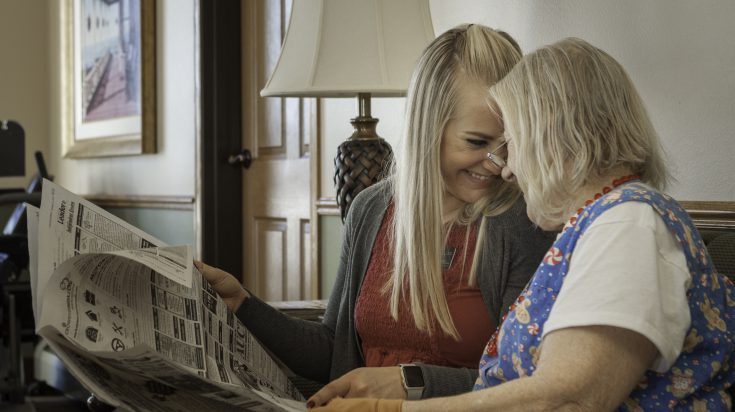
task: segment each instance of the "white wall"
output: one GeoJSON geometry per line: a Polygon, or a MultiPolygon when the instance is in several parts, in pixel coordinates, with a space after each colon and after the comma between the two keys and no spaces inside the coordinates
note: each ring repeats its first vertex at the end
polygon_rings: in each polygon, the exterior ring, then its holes
{"type": "Polygon", "coordinates": [[[580,37],[611,54],[627,69],[647,106],[653,122],[669,155],[671,169],[677,180],[668,191],[680,200],[706,200],[735,201],[735,50],[735,3],[731,0],[707,0],[699,1],[677,0],[559,0],[553,1],[451,0],[431,0],[431,8],[435,31],[439,33],[461,22],[476,22],[507,31],[517,39],[525,52],[569,36],[580,37]]]}
{"type": "MultiPolygon", "coordinates": [[[[468,22],[480,23],[507,31],[517,39],[525,52],[569,36],[580,37],[605,50],[618,60],[628,71],[643,98],[668,154],[672,172],[677,180],[668,191],[680,200],[735,201],[735,49],[735,2],[731,0],[614,0],[516,0],[431,0],[431,12],[436,34],[440,33],[458,24],[468,22]]],[[[351,133],[348,121],[358,111],[353,103],[339,99],[324,99],[322,119],[322,196],[334,196],[331,161],[340,142],[351,133]]],[[[381,119],[377,131],[393,144],[400,133],[403,99],[373,99],[373,115],[381,119]]]]}
{"type": "MultiPolygon", "coordinates": [[[[61,71],[52,70],[50,89],[51,113],[50,160],[49,171],[56,176],[56,181],[70,190],[83,195],[97,194],[124,195],[184,196],[195,196],[196,171],[195,164],[197,124],[196,112],[197,100],[196,52],[198,44],[196,25],[197,4],[195,0],[158,0],[156,25],[157,35],[157,76],[158,150],[156,154],[92,159],[67,159],[62,157],[60,127],[61,71]]],[[[58,67],[61,34],[59,20],[61,4],[58,0],[48,0],[44,3],[49,9],[49,48],[51,67],[58,67]]]]}
{"type": "Polygon", "coordinates": [[[1,0],[0,5],[0,119],[5,120],[11,119],[19,122],[25,130],[25,170],[25,177],[0,177],[0,188],[24,188],[29,182],[31,177],[37,170],[33,152],[41,149],[48,160],[49,125],[48,82],[49,72],[47,38],[49,34],[47,24],[48,8],[46,2],[22,0],[1,0]]]}

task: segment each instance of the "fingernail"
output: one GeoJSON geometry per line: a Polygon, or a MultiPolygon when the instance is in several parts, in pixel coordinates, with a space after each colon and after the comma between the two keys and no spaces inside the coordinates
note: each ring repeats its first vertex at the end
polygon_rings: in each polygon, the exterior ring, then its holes
{"type": "Polygon", "coordinates": [[[308,409],[310,409],[314,407],[315,405],[314,401],[308,401],[306,405],[308,409]]]}
{"type": "Polygon", "coordinates": [[[196,261],[193,262],[195,266],[198,270],[202,270],[201,269],[202,262],[194,260],[196,261]]]}

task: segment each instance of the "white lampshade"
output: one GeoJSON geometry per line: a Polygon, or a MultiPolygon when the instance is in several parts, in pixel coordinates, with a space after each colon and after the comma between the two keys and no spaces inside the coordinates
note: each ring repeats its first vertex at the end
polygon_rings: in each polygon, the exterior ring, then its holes
{"type": "Polygon", "coordinates": [[[429,8],[429,0],[294,0],[288,28],[279,59],[267,84],[261,92],[261,96],[318,97],[350,97],[362,93],[370,93],[374,96],[405,96],[412,71],[421,52],[434,37],[429,8]]]}

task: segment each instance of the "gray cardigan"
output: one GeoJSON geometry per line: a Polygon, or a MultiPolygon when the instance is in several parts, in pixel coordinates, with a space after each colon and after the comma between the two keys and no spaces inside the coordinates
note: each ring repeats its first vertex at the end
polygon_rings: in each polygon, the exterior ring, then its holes
{"type": "MultiPolygon", "coordinates": [[[[353,201],[344,226],[341,255],[336,279],[322,323],[302,320],[285,315],[255,297],[247,299],[237,311],[237,316],[258,339],[296,374],[320,382],[328,382],[355,368],[365,366],[359,337],[355,328],[354,310],[362,281],[370,259],[374,241],[391,198],[388,184],[381,182],[362,191],[353,201]]],[[[523,289],[553,241],[553,234],[536,229],[526,216],[525,203],[521,200],[503,215],[487,219],[487,233],[478,268],[478,283],[489,314],[498,322],[523,289]]],[[[477,369],[455,368],[421,364],[425,383],[424,398],[453,395],[470,391],[478,375],[477,369]]]]}

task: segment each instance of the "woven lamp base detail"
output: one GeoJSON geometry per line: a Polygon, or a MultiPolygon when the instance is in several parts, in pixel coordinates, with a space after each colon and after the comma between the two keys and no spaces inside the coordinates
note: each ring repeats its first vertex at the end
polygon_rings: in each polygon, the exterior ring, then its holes
{"type": "Polygon", "coordinates": [[[363,190],[382,179],[386,175],[392,154],[391,146],[383,139],[379,137],[375,138],[352,138],[345,141],[338,147],[337,154],[334,161],[335,167],[334,181],[336,188],[336,200],[339,207],[342,220],[344,222],[353,199],[363,190]]]}

